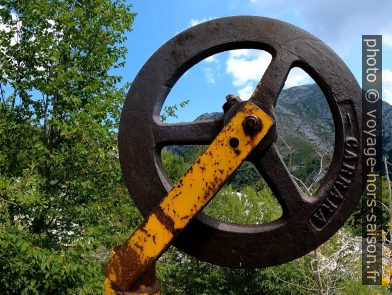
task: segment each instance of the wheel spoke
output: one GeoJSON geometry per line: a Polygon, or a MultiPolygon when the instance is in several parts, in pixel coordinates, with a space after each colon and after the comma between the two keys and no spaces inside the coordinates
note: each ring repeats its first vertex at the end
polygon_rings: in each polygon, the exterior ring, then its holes
{"type": "Polygon", "coordinates": [[[169,145],[186,144],[210,144],[223,127],[223,119],[217,119],[215,120],[205,120],[193,122],[185,123],[176,123],[170,124],[158,123],[154,126],[153,131],[156,145],[161,147],[169,145]]]}
{"type": "Polygon", "coordinates": [[[307,197],[303,194],[288,170],[286,165],[280,155],[275,144],[272,144],[258,159],[253,161],[255,166],[270,187],[274,195],[275,195],[282,207],[284,214],[289,216],[297,214],[305,209],[304,207],[309,205],[312,203],[306,200],[307,197]]]}
{"type": "Polygon", "coordinates": [[[259,83],[250,98],[251,101],[256,101],[262,103],[262,105],[268,109],[271,109],[275,107],[277,99],[283,87],[287,77],[293,65],[295,58],[290,55],[286,53],[282,52],[273,57],[271,62],[259,83]]]}

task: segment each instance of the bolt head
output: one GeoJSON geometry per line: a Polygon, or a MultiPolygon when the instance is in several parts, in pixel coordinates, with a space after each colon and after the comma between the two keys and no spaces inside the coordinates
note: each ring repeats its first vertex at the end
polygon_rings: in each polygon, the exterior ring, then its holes
{"type": "Polygon", "coordinates": [[[243,122],[243,127],[246,134],[250,135],[254,135],[261,131],[262,127],[262,124],[259,118],[255,116],[251,115],[246,117],[243,122]]]}

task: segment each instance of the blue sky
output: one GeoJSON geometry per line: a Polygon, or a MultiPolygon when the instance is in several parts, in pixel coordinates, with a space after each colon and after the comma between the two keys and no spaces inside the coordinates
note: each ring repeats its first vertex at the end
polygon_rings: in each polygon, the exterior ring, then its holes
{"type": "MultiPolygon", "coordinates": [[[[128,34],[126,67],[122,74],[126,81],[132,81],[143,65],[154,52],[168,40],[180,32],[198,23],[219,17],[239,15],[253,15],[269,17],[285,21],[311,32],[337,52],[353,72],[359,83],[361,83],[361,34],[383,34],[383,99],[392,104],[392,1],[388,0],[371,1],[357,0],[338,1],[294,0],[176,0],[132,0],[133,11],[137,13],[132,32],[128,34]]],[[[170,121],[190,121],[205,112],[220,111],[226,95],[230,93],[240,95],[242,99],[247,99],[263,73],[270,59],[269,54],[257,51],[242,50],[222,53],[199,63],[185,74],[173,88],[165,104],[170,105],[189,99],[191,104],[177,112],[178,118],[170,121]]],[[[295,69],[290,73],[285,87],[307,84],[313,81],[301,70],[295,69]]]]}

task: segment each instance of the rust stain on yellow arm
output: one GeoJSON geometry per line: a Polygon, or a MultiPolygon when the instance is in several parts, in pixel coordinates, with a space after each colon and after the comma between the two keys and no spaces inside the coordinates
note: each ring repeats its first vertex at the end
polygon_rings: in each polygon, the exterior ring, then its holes
{"type": "Polygon", "coordinates": [[[123,246],[117,248],[105,269],[106,275],[114,286],[120,290],[127,290],[152,262],[154,262],[171,243],[178,234],[208,203],[226,181],[247,157],[267,133],[273,124],[273,120],[264,112],[252,103],[246,102],[243,106],[226,125],[205,151],[160,203],[148,216],[123,246]],[[255,116],[262,122],[262,129],[254,135],[246,135],[242,125],[246,116],[255,116]]]}

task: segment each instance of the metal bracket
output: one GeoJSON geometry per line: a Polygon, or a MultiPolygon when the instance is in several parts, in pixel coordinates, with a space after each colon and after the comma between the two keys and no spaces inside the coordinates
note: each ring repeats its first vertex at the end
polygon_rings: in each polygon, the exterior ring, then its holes
{"type": "Polygon", "coordinates": [[[235,114],[204,152],[154,210],[147,216],[145,220],[136,230],[125,244],[115,249],[111,258],[105,268],[105,272],[108,279],[105,283],[105,294],[113,294],[114,290],[124,291],[132,290],[134,282],[144,273],[149,266],[157,260],[164,251],[168,248],[175,238],[188,224],[208,203],[220,189],[225,182],[249,155],[252,151],[266,135],[274,123],[272,118],[254,104],[247,101],[235,114]]]}

